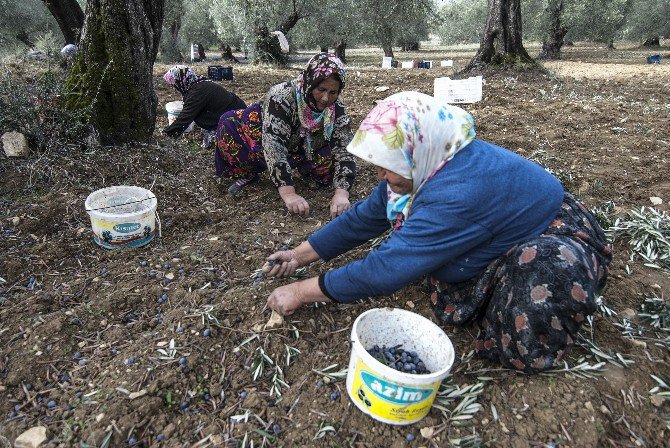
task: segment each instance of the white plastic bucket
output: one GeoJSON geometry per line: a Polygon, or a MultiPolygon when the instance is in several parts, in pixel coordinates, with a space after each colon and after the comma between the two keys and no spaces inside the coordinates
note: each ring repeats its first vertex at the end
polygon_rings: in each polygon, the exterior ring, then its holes
{"type": "Polygon", "coordinates": [[[156,215],[157,201],[156,196],[149,190],[135,186],[113,186],[95,191],[88,196],[85,202],[85,208],[90,217],[95,242],[101,246],[110,249],[125,247],[136,247],[144,245],[152,241],[156,233],[157,213],[156,215]]]}
{"type": "Polygon", "coordinates": [[[449,338],[441,328],[422,316],[405,310],[392,308],[374,308],[360,315],[354,322],[351,335],[352,347],[346,383],[348,394],[355,405],[364,413],[381,422],[398,425],[412,424],[422,419],[429,411],[443,379],[448,375],[455,358],[454,348],[449,338]],[[390,347],[400,345],[406,351],[415,351],[423,361],[430,374],[411,374],[398,371],[377,361],[367,350],[375,345],[390,347]]]}
{"type": "MultiPolygon", "coordinates": [[[[183,109],[183,101],[174,101],[166,103],[165,107],[167,114],[168,124],[171,125],[176,119],[179,115],[183,109]]],[[[189,132],[193,130],[194,123],[192,121],[184,132],[189,132]]]]}

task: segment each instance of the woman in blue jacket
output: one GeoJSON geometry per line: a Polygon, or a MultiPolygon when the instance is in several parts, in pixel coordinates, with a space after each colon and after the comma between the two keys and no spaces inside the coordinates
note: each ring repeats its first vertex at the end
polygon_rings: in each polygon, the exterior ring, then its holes
{"type": "Polygon", "coordinates": [[[465,111],[418,92],[401,92],[379,103],[366,117],[347,149],[352,154],[375,165],[381,182],[370,196],[315,233],[293,250],[277,252],[268,258],[278,263],[264,266],[271,276],[286,276],[315,260],[329,260],[392,229],[391,236],[364,258],[316,277],[277,288],[268,299],[269,306],[283,315],[292,314],[301,304],[325,300],[347,303],[373,296],[388,295],[413,282],[427,276],[430,281],[430,297],[437,315],[445,324],[479,323],[476,351],[482,357],[501,362],[505,366],[531,373],[557,367],[587,316],[596,310],[596,296],[605,284],[611,253],[601,228],[587,209],[562,187],[558,180],[538,165],[506,149],[476,139],[472,117],[465,111]]]}

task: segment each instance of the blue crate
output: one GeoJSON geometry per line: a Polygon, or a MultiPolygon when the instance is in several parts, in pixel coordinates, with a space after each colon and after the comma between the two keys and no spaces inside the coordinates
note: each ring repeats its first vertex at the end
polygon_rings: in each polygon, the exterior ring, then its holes
{"type": "Polygon", "coordinates": [[[655,55],[651,55],[647,57],[647,63],[650,64],[660,64],[662,59],[661,55],[657,55],[659,54],[655,55]]]}

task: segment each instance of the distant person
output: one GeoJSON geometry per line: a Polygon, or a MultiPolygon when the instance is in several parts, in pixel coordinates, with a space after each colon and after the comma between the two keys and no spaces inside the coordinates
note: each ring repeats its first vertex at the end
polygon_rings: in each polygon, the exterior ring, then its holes
{"type": "Polygon", "coordinates": [[[78,52],[78,46],[74,44],[67,44],[61,49],[60,53],[62,57],[66,67],[68,69],[72,67],[76,61],[78,52]]]}
{"type": "Polygon", "coordinates": [[[420,279],[428,279],[428,297],[438,318],[447,326],[476,323],[480,330],[474,347],[478,356],[530,374],[562,366],[566,351],[575,344],[581,326],[597,309],[596,298],[605,285],[612,252],[597,220],[557,179],[540,166],[504,148],[475,138],[473,118],[466,111],[419,92],[401,92],[384,99],[367,115],[347,149],[352,154],[376,166],[379,183],[369,197],[314,233],[294,249],[276,252],[262,268],[270,276],[288,277],[297,269],[318,260],[330,260],[391,230],[390,236],[363,258],[311,278],[276,288],[268,298],[268,306],[283,315],[293,314],[301,305],[316,302],[350,303],[376,296],[388,296],[420,279]]]}
{"type": "Polygon", "coordinates": [[[166,83],[172,86],[183,96],[183,108],[181,112],[172,124],[164,128],[163,132],[169,136],[175,138],[179,137],[187,129],[191,122],[195,122],[203,131],[203,148],[215,141],[216,129],[220,118],[225,112],[246,107],[246,103],[233,93],[227,90],[219,84],[212,81],[203,76],[197,74],[186,65],[177,65],[168,70],[163,77],[166,83]]]}
{"type": "Polygon", "coordinates": [[[216,160],[216,174],[234,179],[227,192],[234,195],[250,183],[256,181],[260,173],[267,172],[289,211],[305,216],[309,213],[310,207],[306,200],[295,191],[293,174],[296,169],[303,178],[319,187],[333,186],[334,192],[330,205],[330,216],[338,216],[350,207],[349,194],[356,172],[355,158],[345,150],[352,137],[350,122],[340,95],[345,85],[346,72],[343,64],[335,55],[322,53],[311,58],[306,67],[295,79],[278,84],[270,88],[263,101],[242,110],[230,111],[222,116],[217,129],[218,148],[216,160]]]}

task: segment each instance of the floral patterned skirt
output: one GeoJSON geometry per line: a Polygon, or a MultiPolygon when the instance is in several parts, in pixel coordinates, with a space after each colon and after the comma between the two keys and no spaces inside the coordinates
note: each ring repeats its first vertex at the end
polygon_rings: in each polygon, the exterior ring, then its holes
{"type": "MultiPolygon", "coordinates": [[[[247,108],[227,112],[221,116],[217,129],[217,147],[215,153],[216,175],[236,179],[251,178],[267,169],[262,144],[262,118],[261,103],[256,103],[247,108]]],[[[320,188],[332,184],[333,168],[333,160],[331,148],[327,143],[314,151],[311,157],[307,157],[305,149],[306,142],[302,139],[298,146],[287,149],[287,161],[291,168],[297,170],[302,177],[313,180],[320,188]]]]}
{"type": "Polygon", "coordinates": [[[476,321],[480,329],[476,343],[476,352],[479,356],[528,373],[535,373],[558,366],[567,348],[573,345],[577,334],[586,317],[595,312],[597,294],[604,287],[607,276],[607,267],[611,260],[611,250],[600,226],[589,210],[566,191],[560,211],[554,220],[542,234],[517,245],[491,263],[481,274],[466,282],[451,284],[430,280],[431,298],[435,312],[444,323],[460,325],[476,321]]]}

